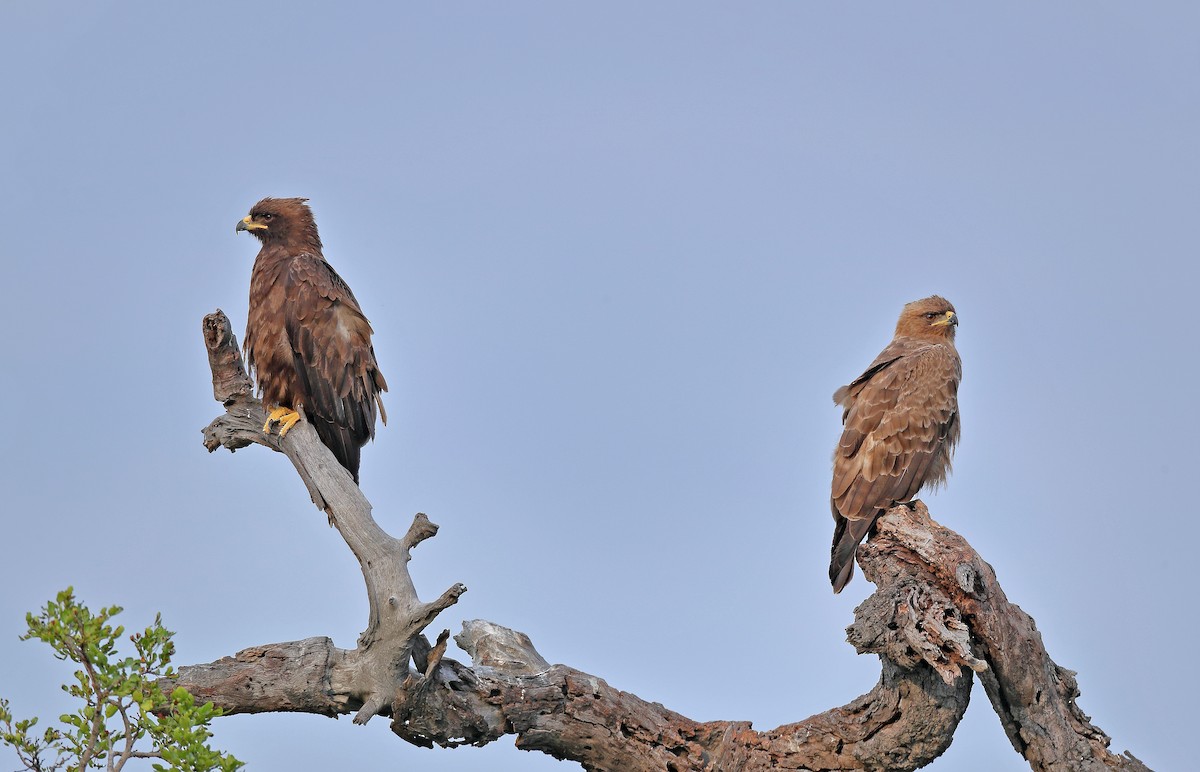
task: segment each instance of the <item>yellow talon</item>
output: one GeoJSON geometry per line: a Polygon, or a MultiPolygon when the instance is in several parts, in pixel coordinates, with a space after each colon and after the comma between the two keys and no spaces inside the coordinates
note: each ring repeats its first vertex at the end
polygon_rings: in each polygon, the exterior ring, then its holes
{"type": "Polygon", "coordinates": [[[263,427],[264,433],[270,434],[272,424],[279,424],[279,437],[282,439],[286,434],[300,419],[300,415],[297,411],[284,407],[277,407],[271,410],[263,427]]]}

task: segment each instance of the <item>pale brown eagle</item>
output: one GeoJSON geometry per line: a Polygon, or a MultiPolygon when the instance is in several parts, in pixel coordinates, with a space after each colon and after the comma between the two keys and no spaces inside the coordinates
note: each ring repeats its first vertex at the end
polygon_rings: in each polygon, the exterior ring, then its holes
{"type": "Polygon", "coordinates": [[[953,341],[958,321],[954,307],[944,298],[933,296],[907,304],[900,315],[893,339],[859,378],[837,390],[832,399],[843,408],[843,432],[834,453],[831,507],[835,522],[829,576],[836,594],[852,579],[857,548],[880,514],[894,504],[911,501],[925,484],[942,484],[950,470],[952,453],[960,434],[957,392],[961,377],[961,361],[953,341]]]}
{"type": "Polygon", "coordinates": [[[237,223],[236,231],[250,231],[262,244],[251,273],[245,355],[270,414],[262,431],[270,433],[272,425],[278,425],[280,438],[304,415],[333,454],[358,483],[361,447],[374,436],[376,413],[387,424],[380,393],[388,389],[379,369],[371,341],[373,330],[348,286],[325,259],[313,214],[304,198],[263,198],[237,223]]]}

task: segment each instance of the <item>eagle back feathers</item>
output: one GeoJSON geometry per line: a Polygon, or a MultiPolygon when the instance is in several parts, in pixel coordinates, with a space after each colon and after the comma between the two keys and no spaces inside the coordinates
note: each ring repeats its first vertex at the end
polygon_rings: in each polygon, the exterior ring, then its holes
{"type": "MultiPolygon", "coordinates": [[[[311,215],[303,205],[307,220],[301,228],[290,222],[292,239],[280,240],[265,239],[252,271],[245,352],[265,404],[301,409],[324,443],[357,479],[361,445],[374,436],[376,415],[386,424],[381,395],[387,388],[385,379],[379,370],[371,341],[373,331],[348,285],[324,259],[311,215]]],[[[291,199],[267,199],[258,204],[299,201],[291,199]]]]}
{"type": "Polygon", "coordinates": [[[894,502],[910,500],[925,485],[943,482],[950,468],[950,454],[959,437],[957,387],[961,377],[961,362],[952,343],[900,338],[890,344],[863,375],[834,394],[843,411],[844,430],[835,451],[832,496],[835,514],[852,519],[871,517],[894,502]]]}

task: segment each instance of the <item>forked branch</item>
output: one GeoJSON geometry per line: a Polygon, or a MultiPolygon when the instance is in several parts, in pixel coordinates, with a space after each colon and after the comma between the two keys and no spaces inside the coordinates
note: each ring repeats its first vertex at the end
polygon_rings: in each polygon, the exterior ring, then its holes
{"type": "Polygon", "coordinates": [[[408,663],[425,627],[467,590],[462,584],[453,585],[432,603],[421,603],[407,569],[411,549],[438,531],[424,514],[417,514],[407,535],[401,540],[390,536],[374,521],[369,502],[347,472],[320,441],[314,429],[305,421],[293,427],[282,442],[277,435],[264,433],[265,411],[255,396],[228,319],[219,311],[204,318],[203,333],[213,373],[214,396],[227,410],[203,430],[205,446],[211,451],[223,446],[233,450],[255,443],[283,452],[291,460],[317,506],[324,510],[359,562],[365,580],[369,602],[369,621],[354,650],[336,650],[337,701],[348,709],[357,708],[356,723],[364,723],[391,703],[409,673],[408,663]]]}

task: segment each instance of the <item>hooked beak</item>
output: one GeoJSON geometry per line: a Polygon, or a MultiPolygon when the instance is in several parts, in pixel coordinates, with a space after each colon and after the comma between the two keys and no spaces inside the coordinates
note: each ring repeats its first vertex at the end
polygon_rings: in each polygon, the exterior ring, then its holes
{"type": "Polygon", "coordinates": [[[946,326],[957,327],[959,323],[958,315],[953,311],[947,311],[944,316],[933,323],[934,326],[946,326]]]}
{"type": "Polygon", "coordinates": [[[235,233],[243,231],[252,231],[264,229],[268,227],[263,224],[254,222],[251,217],[248,215],[240,220],[239,220],[235,228],[235,233]]]}

